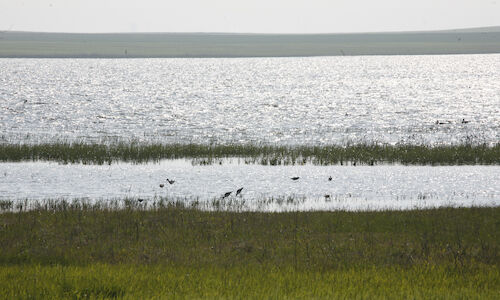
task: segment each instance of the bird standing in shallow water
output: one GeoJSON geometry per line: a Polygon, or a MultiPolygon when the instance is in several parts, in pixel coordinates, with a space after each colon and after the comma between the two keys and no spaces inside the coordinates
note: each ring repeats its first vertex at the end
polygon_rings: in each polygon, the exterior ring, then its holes
{"type": "Polygon", "coordinates": [[[242,186],[241,188],[239,188],[236,192],[236,196],[237,196],[242,192],[243,188],[242,186]]]}

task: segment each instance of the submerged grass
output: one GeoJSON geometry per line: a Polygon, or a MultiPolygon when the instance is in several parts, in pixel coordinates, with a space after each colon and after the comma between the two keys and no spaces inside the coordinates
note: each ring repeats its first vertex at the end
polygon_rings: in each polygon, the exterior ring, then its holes
{"type": "Polygon", "coordinates": [[[448,208],[406,211],[350,212],[286,212],[278,213],[215,211],[202,211],[174,204],[145,208],[144,204],[130,201],[120,207],[103,203],[67,202],[60,200],[17,212],[5,211],[0,214],[0,292],[0,298],[151,298],[155,297],[222,298],[374,298],[497,298],[500,292],[500,207],[484,208],[448,208]]]}
{"type": "Polygon", "coordinates": [[[0,144],[0,161],[6,162],[27,161],[54,161],[63,163],[110,164],[117,161],[132,162],[137,163],[154,162],[164,159],[176,159],[181,158],[192,159],[194,164],[207,164],[220,163],[223,159],[236,157],[242,158],[245,163],[269,165],[290,165],[310,163],[318,165],[347,164],[358,164],[371,165],[383,163],[399,163],[409,165],[473,165],[478,164],[487,165],[500,164],[500,143],[492,146],[486,145],[469,145],[471,144],[442,146],[410,145],[388,145],[366,144],[339,146],[334,145],[326,146],[279,146],[251,144],[239,145],[168,144],[145,144],[135,143],[99,144],[77,143],[48,143],[46,144],[0,144]]]}

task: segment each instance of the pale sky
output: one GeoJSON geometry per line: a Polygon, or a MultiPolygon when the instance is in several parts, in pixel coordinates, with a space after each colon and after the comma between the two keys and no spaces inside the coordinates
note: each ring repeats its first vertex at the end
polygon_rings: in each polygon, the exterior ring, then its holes
{"type": "Polygon", "coordinates": [[[308,0],[183,0],[175,1],[145,0],[139,1],[121,0],[0,0],[0,30],[63,32],[236,32],[259,33],[328,33],[353,32],[431,30],[491,26],[500,26],[500,0],[308,0]]]}

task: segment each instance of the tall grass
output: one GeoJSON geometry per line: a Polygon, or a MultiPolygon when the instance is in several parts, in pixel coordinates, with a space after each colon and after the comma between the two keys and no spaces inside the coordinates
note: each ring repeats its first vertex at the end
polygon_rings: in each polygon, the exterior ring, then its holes
{"type": "Polygon", "coordinates": [[[171,203],[167,205],[145,208],[144,204],[132,204],[122,207],[74,202],[54,201],[45,206],[39,206],[28,211],[19,209],[15,212],[3,212],[0,216],[0,264],[34,263],[44,264],[131,263],[145,264],[168,263],[188,266],[217,265],[225,267],[242,266],[250,264],[271,264],[276,266],[323,270],[332,268],[395,265],[407,266],[425,264],[451,263],[459,266],[466,263],[500,264],[500,225],[499,220],[500,208],[449,208],[408,211],[354,212],[285,212],[279,213],[216,211],[202,211],[171,203]]]}
{"type": "Polygon", "coordinates": [[[108,164],[118,161],[139,163],[154,162],[164,159],[174,159],[181,158],[192,159],[195,164],[211,164],[227,158],[238,157],[243,159],[245,163],[255,163],[267,165],[290,165],[310,163],[320,165],[343,164],[358,164],[371,165],[383,163],[399,163],[409,165],[451,165],[500,164],[500,143],[493,146],[483,145],[460,145],[438,146],[414,145],[388,145],[366,144],[339,146],[334,145],[326,146],[279,146],[251,144],[239,145],[166,144],[117,143],[108,145],[102,144],[72,143],[49,143],[45,144],[0,144],[0,161],[6,162],[27,161],[54,161],[63,163],[108,164]]]}

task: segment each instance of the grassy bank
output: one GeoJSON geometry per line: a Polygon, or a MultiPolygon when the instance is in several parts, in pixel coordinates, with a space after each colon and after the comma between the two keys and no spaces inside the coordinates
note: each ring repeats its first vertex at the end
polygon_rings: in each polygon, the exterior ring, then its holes
{"type": "Polygon", "coordinates": [[[138,297],[168,296],[205,297],[282,297],[350,297],[386,296],[397,298],[496,298],[500,292],[500,208],[450,208],[408,211],[358,212],[305,212],[271,213],[218,211],[207,212],[170,205],[144,210],[140,204],[130,204],[121,209],[78,203],[54,202],[50,205],[19,213],[3,212],[0,216],[0,289],[7,298],[74,297],[78,295],[138,297]]]}
{"type": "Polygon", "coordinates": [[[100,144],[72,143],[53,143],[49,144],[0,144],[0,162],[33,161],[54,161],[64,163],[102,164],[120,161],[139,163],[180,158],[192,159],[197,164],[210,164],[231,157],[242,157],[245,163],[255,163],[267,165],[289,165],[310,163],[320,165],[343,164],[360,164],[371,165],[383,163],[399,163],[409,165],[468,165],[481,164],[485,165],[500,164],[500,143],[493,146],[481,145],[462,145],[440,146],[410,145],[381,145],[313,146],[274,146],[245,144],[247,145],[211,145],[189,144],[151,144],[125,143],[108,145],[100,144]]]}

